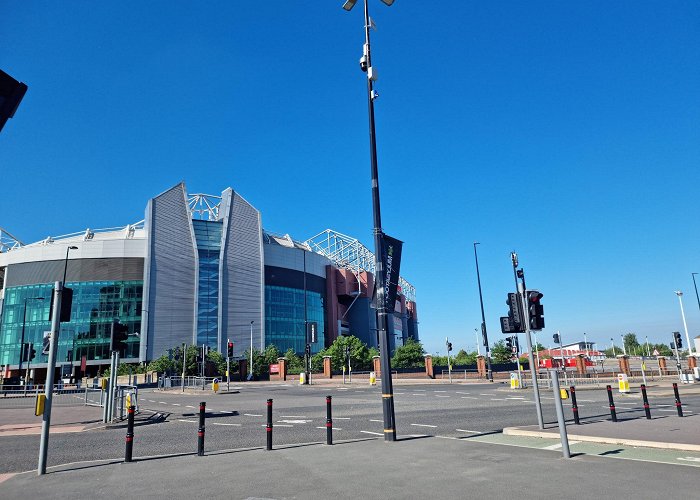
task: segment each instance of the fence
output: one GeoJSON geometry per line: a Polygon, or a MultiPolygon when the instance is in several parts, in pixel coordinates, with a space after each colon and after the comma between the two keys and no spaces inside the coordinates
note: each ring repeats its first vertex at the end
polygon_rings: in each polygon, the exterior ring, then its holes
{"type": "Polygon", "coordinates": [[[221,383],[222,379],[217,377],[202,377],[190,376],[183,377],[179,376],[172,376],[168,377],[159,377],[158,382],[158,390],[166,390],[177,389],[184,390],[185,388],[192,389],[204,390],[211,387],[212,382],[216,378],[218,378],[221,383]]]}

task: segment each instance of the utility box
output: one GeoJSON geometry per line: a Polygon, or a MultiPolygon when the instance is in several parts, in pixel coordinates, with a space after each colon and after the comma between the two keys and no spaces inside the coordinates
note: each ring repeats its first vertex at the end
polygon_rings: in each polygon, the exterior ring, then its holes
{"type": "Polygon", "coordinates": [[[520,389],[521,387],[521,382],[519,374],[516,372],[511,372],[510,375],[510,383],[511,389],[520,389]]]}
{"type": "Polygon", "coordinates": [[[620,393],[628,393],[630,392],[630,388],[629,384],[628,377],[627,375],[623,373],[619,373],[618,376],[618,388],[620,393]]]}

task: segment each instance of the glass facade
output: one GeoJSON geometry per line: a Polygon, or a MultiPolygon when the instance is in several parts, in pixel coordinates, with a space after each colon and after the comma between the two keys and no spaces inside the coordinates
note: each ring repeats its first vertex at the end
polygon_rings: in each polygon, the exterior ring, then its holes
{"type": "Polygon", "coordinates": [[[223,225],[221,221],[192,220],[197,247],[199,262],[199,276],[197,292],[197,345],[205,345],[218,350],[218,310],[219,288],[219,269],[221,242],[223,225]]]}
{"type": "MultiPolygon", "coordinates": [[[[304,307],[304,289],[265,285],[265,345],[275,344],[282,354],[291,348],[298,354],[303,354],[305,350],[304,307]]],[[[318,324],[318,341],[310,346],[312,353],[317,353],[325,347],[325,318],[324,297],[318,292],[307,290],[307,320],[318,324]]]]}
{"type": "MultiPolygon", "coordinates": [[[[57,357],[57,363],[80,359],[84,354],[88,361],[104,359],[107,364],[110,358],[109,347],[111,323],[116,319],[127,325],[129,334],[140,332],[143,285],[143,281],[103,281],[66,283],[74,291],[70,322],[61,324],[57,357]]],[[[37,353],[33,363],[48,363],[48,355],[41,354],[44,332],[50,331],[49,312],[53,283],[13,287],[6,289],[0,332],[0,365],[18,365],[22,333],[24,323],[24,342],[32,342],[37,353]],[[38,296],[45,300],[35,300],[38,296]]],[[[140,338],[136,335],[129,335],[127,342],[128,348],[123,358],[139,358],[140,338]]]]}

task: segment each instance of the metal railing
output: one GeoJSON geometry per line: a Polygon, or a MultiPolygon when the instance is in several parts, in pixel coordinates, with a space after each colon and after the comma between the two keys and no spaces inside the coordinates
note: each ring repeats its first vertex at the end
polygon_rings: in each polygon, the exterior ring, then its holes
{"type": "MultiPolygon", "coordinates": [[[[45,386],[38,384],[25,386],[17,385],[6,385],[0,386],[0,408],[34,408],[37,395],[45,393],[45,386]]],[[[59,384],[55,384],[52,394],[52,406],[77,406],[87,404],[89,388],[71,385],[59,384]]]]}
{"type": "MultiPolygon", "coordinates": [[[[486,377],[479,374],[479,371],[476,369],[451,369],[451,375],[452,379],[466,380],[471,379],[486,379],[486,377]]],[[[441,379],[449,379],[450,375],[450,370],[442,369],[441,372],[441,379]]]]}
{"type": "Polygon", "coordinates": [[[162,390],[181,389],[179,390],[190,389],[195,389],[204,390],[211,387],[213,380],[217,378],[221,381],[221,378],[217,377],[203,377],[189,376],[184,377],[178,376],[172,376],[168,377],[159,377],[158,382],[158,389],[162,390]]]}

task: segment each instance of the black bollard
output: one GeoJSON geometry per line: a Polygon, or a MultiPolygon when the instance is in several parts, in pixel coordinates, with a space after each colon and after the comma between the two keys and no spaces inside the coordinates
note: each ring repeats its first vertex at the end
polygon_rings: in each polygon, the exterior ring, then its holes
{"type": "Polygon", "coordinates": [[[651,419],[650,407],[649,404],[647,396],[646,387],[644,384],[641,384],[641,389],[643,400],[643,404],[645,412],[646,417],[647,419],[651,419]]]}
{"type": "Polygon", "coordinates": [[[677,413],[679,417],[683,417],[682,403],[681,402],[678,389],[677,383],[673,383],[673,386],[675,398],[675,406],[676,404],[677,413]]]}
{"type": "Polygon", "coordinates": [[[332,396],[328,395],[326,398],[327,412],[326,428],[327,432],[327,445],[333,445],[332,436],[332,413],[331,406],[332,396]]]}
{"type": "Polygon", "coordinates": [[[613,398],[612,389],[610,385],[606,386],[608,396],[610,412],[611,416],[613,422],[617,422],[617,419],[615,407],[613,398]]]}
{"type": "Polygon", "coordinates": [[[198,440],[198,456],[204,456],[204,449],[205,427],[205,416],[206,402],[200,402],[199,411],[199,417],[198,440]]]}
{"type": "Polygon", "coordinates": [[[272,417],[272,410],[273,400],[268,398],[267,403],[267,424],[266,428],[267,434],[267,451],[272,450],[272,432],[273,428],[272,417]]]}
{"type": "Polygon", "coordinates": [[[126,437],[125,462],[132,462],[133,443],[134,433],[134,406],[130,405],[128,409],[127,430],[126,437]]]}
{"type": "Polygon", "coordinates": [[[570,391],[572,402],[572,412],[573,410],[574,421],[576,425],[580,425],[580,423],[577,403],[576,398],[575,388],[574,386],[570,386],[570,391]]]}

